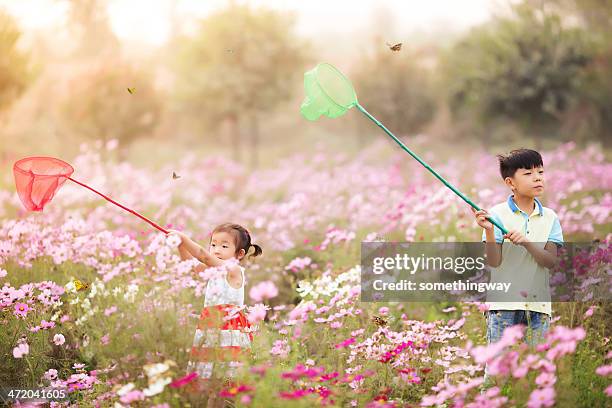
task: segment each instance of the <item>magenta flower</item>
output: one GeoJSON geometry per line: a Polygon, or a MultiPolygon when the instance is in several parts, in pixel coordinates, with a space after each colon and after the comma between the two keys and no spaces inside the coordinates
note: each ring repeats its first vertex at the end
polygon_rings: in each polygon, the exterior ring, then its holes
{"type": "Polygon", "coordinates": [[[193,372],[181,378],[174,381],[169,384],[169,387],[174,388],[180,388],[194,380],[199,376],[196,372],[193,372]]]}
{"type": "Polygon", "coordinates": [[[238,386],[235,386],[221,390],[218,394],[223,397],[228,397],[232,398],[241,393],[246,393],[251,391],[255,389],[254,388],[250,386],[246,385],[242,385],[238,386]]]}
{"type": "Polygon", "coordinates": [[[324,372],[324,367],[316,367],[308,368],[301,364],[297,364],[295,368],[291,371],[282,373],[280,378],[289,379],[295,381],[303,377],[311,378],[319,375],[324,372]]]}
{"type": "Polygon", "coordinates": [[[381,362],[386,363],[393,359],[400,353],[405,349],[413,346],[413,342],[411,341],[407,341],[409,342],[403,342],[390,351],[385,353],[379,360],[381,362]]]}
{"type": "Polygon", "coordinates": [[[289,400],[302,398],[307,395],[311,394],[314,392],[307,390],[303,389],[299,389],[292,392],[279,392],[279,396],[284,399],[289,399],[289,400]]]}
{"type": "Polygon", "coordinates": [[[345,348],[349,346],[350,344],[354,344],[356,341],[357,340],[353,337],[352,337],[348,339],[343,341],[343,342],[337,344],[336,343],[334,347],[337,349],[341,348],[345,348]]]}

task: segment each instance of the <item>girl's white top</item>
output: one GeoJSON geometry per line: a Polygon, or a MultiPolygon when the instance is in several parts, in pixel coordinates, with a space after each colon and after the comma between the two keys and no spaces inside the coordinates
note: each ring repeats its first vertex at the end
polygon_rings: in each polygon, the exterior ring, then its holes
{"type": "Polygon", "coordinates": [[[244,272],[245,268],[239,265],[242,277],[242,285],[237,289],[230,286],[227,280],[227,271],[224,272],[221,277],[215,278],[208,281],[205,293],[205,298],[204,307],[222,304],[232,304],[240,306],[244,306],[244,290],[246,282],[245,274],[244,272]]]}

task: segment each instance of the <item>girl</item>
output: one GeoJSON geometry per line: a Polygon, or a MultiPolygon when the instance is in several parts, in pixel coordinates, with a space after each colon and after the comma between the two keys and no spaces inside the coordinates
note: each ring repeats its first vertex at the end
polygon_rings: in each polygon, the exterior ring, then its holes
{"type": "MultiPolygon", "coordinates": [[[[252,335],[249,330],[250,326],[242,310],[244,306],[244,291],[245,283],[244,268],[239,264],[253,246],[254,252],[249,257],[262,255],[262,247],[251,243],[251,236],[245,228],[237,224],[227,223],[218,226],[213,230],[208,250],[197,244],[183,233],[171,229],[169,234],[175,234],[182,240],[178,248],[182,260],[190,259],[194,257],[204,264],[194,268],[198,272],[210,267],[222,268],[221,276],[209,280],[206,287],[204,307],[201,313],[195,334],[187,371],[197,373],[203,386],[210,378],[223,377],[234,377],[236,368],[242,364],[238,361],[250,351],[252,335]]],[[[211,392],[208,406],[214,406],[215,392],[211,392]]]]}

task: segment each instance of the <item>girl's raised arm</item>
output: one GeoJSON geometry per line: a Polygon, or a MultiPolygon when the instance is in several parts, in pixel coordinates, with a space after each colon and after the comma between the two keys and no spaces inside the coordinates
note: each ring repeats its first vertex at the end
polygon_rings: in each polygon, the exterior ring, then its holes
{"type": "Polygon", "coordinates": [[[178,235],[181,239],[181,243],[179,246],[179,252],[182,260],[184,260],[183,256],[187,256],[194,257],[200,261],[208,266],[220,266],[223,262],[215,256],[211,255],[209,251],[204,248],[196,243],[183,233],[175,230],[170,230],[169,233],[173,233],[178,235]]]}

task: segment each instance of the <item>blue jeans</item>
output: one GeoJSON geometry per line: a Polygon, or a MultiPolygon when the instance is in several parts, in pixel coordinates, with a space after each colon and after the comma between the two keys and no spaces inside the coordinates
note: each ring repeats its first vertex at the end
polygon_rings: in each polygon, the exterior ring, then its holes
{"type": "Polygon", "coordinates": [[[511,326],[519,324],[526,326],[525,340],[530,346],[534,346],[542,341],[549,328],[550,318],[547,314],[543,313],[525,310],[493,310],[487,312],[487,344],[496,343],[502,337],[504,329],[511,326]]]}
{"type": "MultiPolygon", "coordinates": [[[[549,328],[550,320],[550,316],[544,313],[525,310],[491,310],[486,313],[487,327],[487,344],[494,343],[501,339],[504,329],[511,326],[519,324],[527,326],[524,340],[532,347],[543,341],[549,328]]],[[[485,364],[485,371],[484,380],[486,386],[489,379],[487,366],[485,364]]]]}

